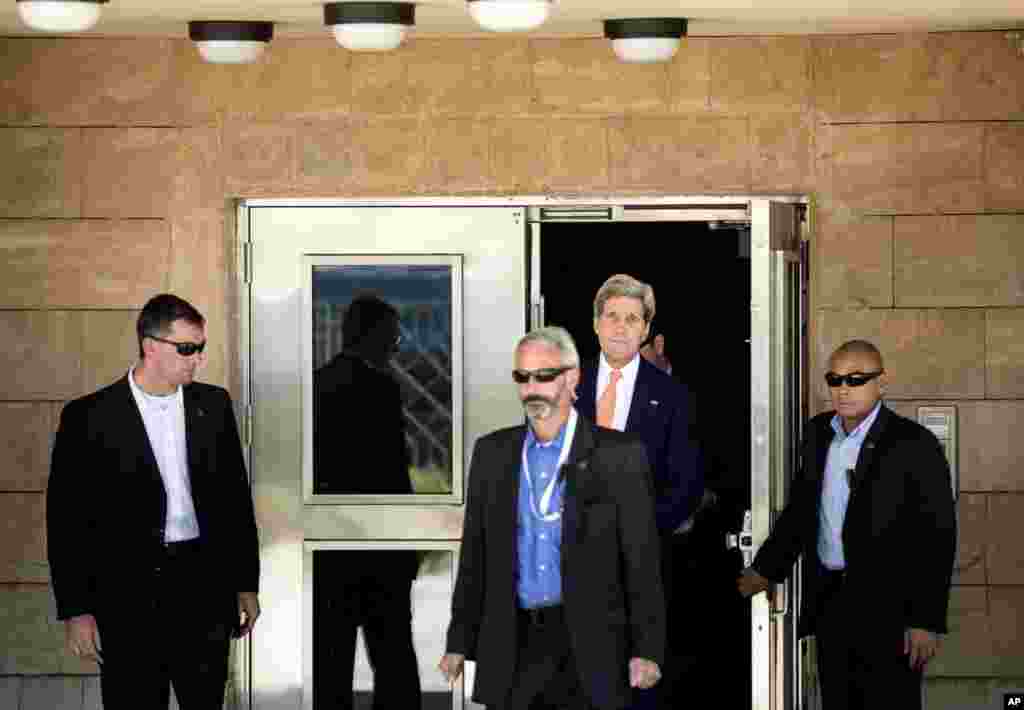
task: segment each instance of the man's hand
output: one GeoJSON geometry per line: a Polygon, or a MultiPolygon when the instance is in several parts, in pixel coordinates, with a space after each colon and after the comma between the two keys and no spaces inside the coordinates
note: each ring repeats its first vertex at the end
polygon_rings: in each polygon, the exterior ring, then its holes
{"type": "Polygon", "coordinates": [[[936,634],[927,630],[908,627],[905,631],[904,640],[904,653],[909,656],[910,669],[923,671],[925,666],[936,653],[938,645],[938,639],[936,634]]]}
{"type": "Polygon", "coordinates": [[[238,592],[239,619],[239,625],[234,634],[234,638],[241,638],[251,632],[261,612],[257,594],[256,592],[238,592]]]}
{"type": "Polygon", "coordinates": [[[771,585],[771,581],[764,577],[751,567],[745,568],[737,581],[737,587],[739,592],[744,598],[748,598],[756,594],[769,589],[771,585]]]}
{"type": "Polygon", "coordinates": [[[453,653],[447,653],[441,659],[437,667],[445,677],[450,685],[454,685],[463,672],[465,656],[461,654],[453,653]]]}
{"type": "Polygon", "coordinates": [[[660,670],[657,663],[643,658],[633,657],[629,663],[630,687],[645,689],[651,688],[658,683],[661,677],[660,670]]]}
{"type": "Polygon", "coordinates": [[[69,652],[74,656],[102,663],[100,637],[94,616],[90,614],[82,614],[65,620],[66,641],[69,652]]]}

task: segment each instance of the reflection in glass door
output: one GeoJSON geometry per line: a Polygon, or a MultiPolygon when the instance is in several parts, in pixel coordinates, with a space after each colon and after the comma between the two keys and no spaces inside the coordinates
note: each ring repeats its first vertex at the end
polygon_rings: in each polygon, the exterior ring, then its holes
{"type": "Polygon", "coordinates": [[[311,612],[306,618],[307,655],[313,659],[306,684],[313,689],[311,706],[315,710],[387,710],[391,708],[413,708],[425,710],[452,710],[453,692],[434,667],[444,650],[444,640],[449,618],[454,570],[454,544],[444,549],[402,546],[380,542],[370,545],[332,542],[310,543],[305,544],[306,603],[311,612]]]}
{"type": "Polygon", "coordinates": [[[452,454],[462,448],[462,281],[461,256],[388,255],[384,256],[306,256],[308,324],[306,373],[312,384],[305,405],[307,420],[305,487],[307,501],[320,503],[367,502],[410,502],[414,493],[420,500],[458,500],[461,489],[461,458],[452,454]]]}

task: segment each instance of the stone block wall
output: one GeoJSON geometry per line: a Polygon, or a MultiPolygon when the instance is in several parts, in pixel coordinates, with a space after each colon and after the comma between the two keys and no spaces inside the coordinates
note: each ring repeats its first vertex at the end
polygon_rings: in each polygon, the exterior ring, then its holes
{"type": "Polygon", "coordinates": [[[194,301],[210,320],[210,362],[204,379],[231,387],[237,382],[236,259],[233,249],[232,200],[238,197],[559,194],[805,193],[812,196],[812,366],[815,406],[822,407],[827,392],[818,384],[829,350],[849,336],[874,338],[888,357],[895,407],[912,415],[918,402],[957,403],[960,417],[961,543],[949,638],[929,673],[929,707],[954,707],[1024,677],[1024,559],[1015,540],[1024,511],[1024,437],[1017,436],[1024,412],[1024,61],[1000,32],[901,35],[690,38],[669,65],[625,66],[599,39],[420,39],[386,55],[350,55],[327,39],[277,39],[264,59],[251,66],[203,65],[187,40],[0,38],[0,377],[0,661],[0,707],[96,707],[95,668],[66,657],[53,612],[45,558],[44,505],[49,449],[62,403],[121,376],[134,359],[133,319],[148,295],[170,289],[194,301]]]}

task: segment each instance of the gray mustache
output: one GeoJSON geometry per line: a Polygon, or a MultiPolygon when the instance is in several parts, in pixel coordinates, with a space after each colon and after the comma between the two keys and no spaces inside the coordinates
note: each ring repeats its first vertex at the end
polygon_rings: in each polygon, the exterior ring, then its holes
{"type": "Polygon", "coordinates": [[[541,395],[530,395],[523,399],[523,404],[538,403],[542,403],[550,405],[554,405],[554,401],[541,395]]]}

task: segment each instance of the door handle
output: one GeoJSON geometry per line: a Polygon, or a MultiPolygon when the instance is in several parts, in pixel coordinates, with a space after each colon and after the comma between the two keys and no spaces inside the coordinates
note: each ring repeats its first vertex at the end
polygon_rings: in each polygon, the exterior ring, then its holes
{"type": "Polygon", "coordinates": [[[744,567],[748,567],[752,564],[754,552],[753,538],[752,533],[752,512],[748,510],[744,512],[743,526],[740,532],[726,534],[726,549],[739,549],[743,557],[744,567]]]}

